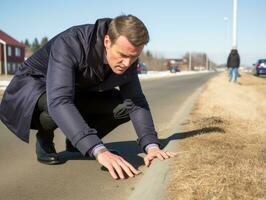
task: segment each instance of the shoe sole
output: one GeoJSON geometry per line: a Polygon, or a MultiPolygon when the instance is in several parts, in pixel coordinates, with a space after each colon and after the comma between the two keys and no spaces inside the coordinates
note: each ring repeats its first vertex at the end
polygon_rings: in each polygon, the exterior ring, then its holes
{"type": "Polygon", "coordinates": [[[56,165],[63,164],[67,161],[60,161],[62,160],[58,161],[60,160],[46,161],[37,159],[40,163],[48,165],[56,165]]]}

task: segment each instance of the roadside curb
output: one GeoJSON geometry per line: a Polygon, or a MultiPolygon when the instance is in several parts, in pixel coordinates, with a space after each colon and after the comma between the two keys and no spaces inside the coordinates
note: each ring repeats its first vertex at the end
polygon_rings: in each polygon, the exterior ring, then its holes
{"type": "MultiPolygon", "coordinates": [[[[156,200],[163,200],[167,198],[167,187],[169,183],[169,172],[171,160],[167,160],[163,162],[159,161],[160,160],[155,160],[149,168],[149,170],[145,170],[145,172],[142,178],[135,186],[135,190],[133,191],[128,199],[131,200],[145,200],[149,199],[156,200]]],[[[164,135],[165,138],[169,137],[173,133],[178,133],[181,129],[181,125],[189,116],[195,103],[204,87],[206,83],[198,89],[182,104],[178,110],[174,115],[173,120],[169,123],[172,128],[169,131],[169,135],[164,135]]],[[[169,143],[164,149],[168,151],[178,152],[178,140],[174,140],[169,142],[169,143]]]]}

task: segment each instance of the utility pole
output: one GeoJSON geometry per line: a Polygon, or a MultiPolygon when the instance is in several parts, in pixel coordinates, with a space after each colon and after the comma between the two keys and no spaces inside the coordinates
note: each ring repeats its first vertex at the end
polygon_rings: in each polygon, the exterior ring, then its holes
{"type": "Polygon", "coordinates": [[[189,70],[190,72],[192,68],[191,63],[191,52],[189,52],[189,70]]]}
{"type": "Polygon", "coordinates": [[[233,0],[233,26],[232,39],[233,37],[232,42],[232,49],[237,49],[237,0],[233,0]]]}
{"type": "Polygon", "coordinates": [[[208,70],[208,57],[206,53],[206,70],[208,70]]]}

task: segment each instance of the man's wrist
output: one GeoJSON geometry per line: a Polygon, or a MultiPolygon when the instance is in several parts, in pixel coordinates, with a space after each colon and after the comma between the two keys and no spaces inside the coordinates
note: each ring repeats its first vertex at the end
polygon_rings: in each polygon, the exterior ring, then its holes
{"type": "Polygon", "coordinates": [[[148,151],[152,150],[153,149],[159,149],[159,145],[155,143],[150,143],[152,144],[148,144],[145,148],[145,152],[148,153],[148,151]]]}
{"type": "Polygon", "coordinates": [[[91,149],[88,151],[88,153],[91,157],[95,157],[96,158],[97,157],[99,153],[103,152],[104,150],[107,151],[106,147],[102,144],[97,144],[99,145],[96,145],[91,149]]]}
{"type": "Polygon", "coordinates": [[[99,150],[94,154],[95,159],[96,158],[97,159],[100,154],[105,152],[109,150],[107,148],[103,148],[99,150]]]}

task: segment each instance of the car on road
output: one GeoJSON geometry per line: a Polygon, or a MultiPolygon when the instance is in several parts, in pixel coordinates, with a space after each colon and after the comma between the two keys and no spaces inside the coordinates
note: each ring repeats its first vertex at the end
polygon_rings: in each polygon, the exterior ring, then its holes
{"type": "Polygon", "coordinates": [[[174,66],[170,66],[170,72],[173,73],[180,72],[180,70],[178,66],[178,65],[174,66]]]}
{"type": "Polygon", "coordinates": [[[266,59],[259,59],[256,63],[255,65],[254,63],[255,67],[255,74],[258,76],[262,74],[266,74],[266,59]]]}
{"type": "Polygon", "coordinates": [[[138,74],[147,74],[148,70],[147,71],[147,67],[145,63],[139,63],[137,66],[137,70],[138,74]]]}
{"type": "Polygon", "coordinates": [[[166,65],[170,72],[173,73],[180,72],[179,63],[180,62],[176,59],[169,59],[166,63],[166,65]]]}

